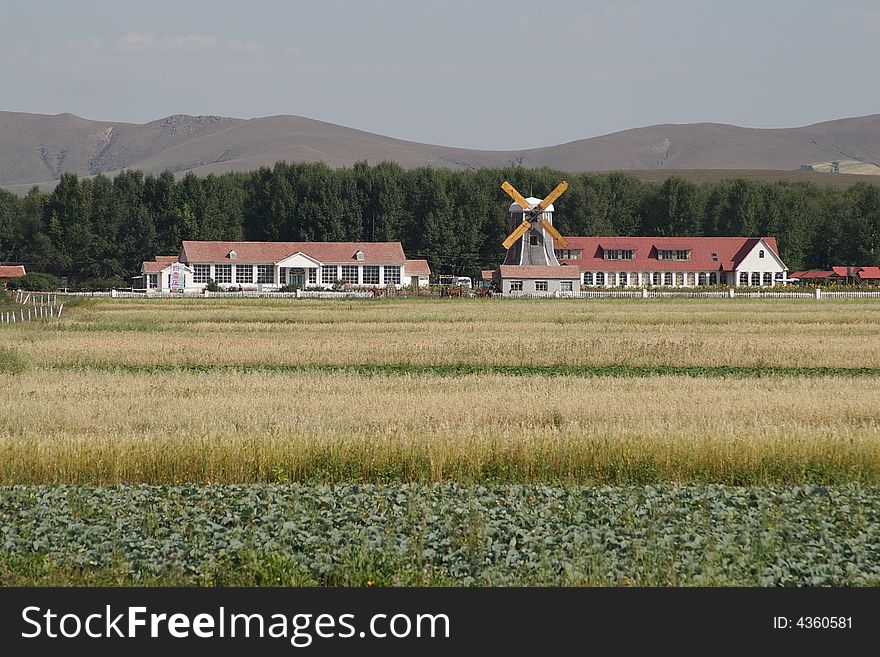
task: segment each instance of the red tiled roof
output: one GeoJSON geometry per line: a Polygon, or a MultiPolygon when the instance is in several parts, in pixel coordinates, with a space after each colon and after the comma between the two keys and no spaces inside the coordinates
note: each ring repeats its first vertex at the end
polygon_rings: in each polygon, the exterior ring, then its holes
{"type": "Polygon", "coordinates": [[[172,263],[178,261],[178,255],[171,255],[167,256],[163,255],[164,256],[156,256],[154,259],[155,262],[160,263],[172,263]]]}
{"type": "Polygon", "coordinates": [[[412,275],[429,277],[431,273],[427,260],[421,259],[412,259],[414,260],[406,259],[405,268],[407,275],[412,275]]]}
{"type": "Polygon", "coordinates": [[[142,265],[142,273],[159,273],[170,266],[171,263],[160,262],[152,261],[145,261],[142,265]]]}
{"type": "Polygon", "coordinates": [[[582,249],[582,258],[562,261],[581,270],[635,271],[733,271],[737,264],[762,240],[778,257],[779,253],[775,238],[771,237],[758,238],[738,237],[566,237],[569,250],[582,249]],[[603,250],[605,246],[615,249],[635,250],[635,258],[631,260],[604,260],[603,250]],[[657,250],[690,250],[690,260],[657,260],[657,250]],[[712,253],[717,253],[717,260],[713,260],[712,253]]]}
{"type": "Polygon", "coordinates": [[[276,263],[298,252],[302,253],[322,263],[331,264],[363,263],[370,264],[405,264],[406,259],[400,242],[238,242],[216,241],[183,241],[180,260],[189,263],[218,263],[263,264],[276,263]],[[356,251],[363,251],[364,260],[356,260],[355,255],[356,251]],[[229,260],[228,253],[234,250],[238,257],[234,260],[229,260]]]}
{"type": "Polygon", "coordinates": [[[486,281],[495,279],[494,278],[495,272],[497,270],[481,270],[481,278],[486,281]]]}
{"type": "Polygon", "coordinates": [[[546,279],[580,279],[580,272],[574,267],[563,266],[517,265],[500,265],[499,269],[502,278],[546,279]]]}
{"type": "Polygon", "coordinates": [[[880,267],[840,266],[834,266],[828,271],[819,270],[799,271],[789,274],[789,278],[793,278],[813,280],[826,279],[834,277],[845,278],[849,276],[857,276],[864,280],[880,279],[880,267]]]}
{"type": "Polygon", "coordinates": [[[17,278],[25,275],[26,273],[24,265],[0,265],[0,278],[17,278]]]}
{"type": "Polygon", "coordinates": [[[603,238],[599,243],[600,248],[604,250],[635,250],[639,248],[639,245],[633,242],[627,241],[627,238],[621,238],[614,237],[610,238],[603,238]]]}
{"type": "MultiPolygon", "coordinates": [[[[176,255],[173,261],[164,261],[160,260],[161,256],[155,261],[146,261],[142,263],[142,272],[151,274],[156,273],[160,273],[171,266],[174,262],[178,262],[176,255]]],[[[185,265],[183,266],[190,269],[185,265]]]]}
{"type": "Polygon", "coordinates": [[[835,275],[833,271],[826,271],[812,270],[810,271],[798,271],[789,275],[789,278],[806,279],[826,279],[835,275]]]}

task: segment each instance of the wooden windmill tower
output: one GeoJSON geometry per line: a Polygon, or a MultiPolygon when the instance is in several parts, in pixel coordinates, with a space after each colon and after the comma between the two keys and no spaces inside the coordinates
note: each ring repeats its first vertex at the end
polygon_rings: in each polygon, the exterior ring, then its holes
{"type": "Polygon", "coordinates": [[[483,280],[493,280],[496,288],[505,295],[533,294],[543,296],[575,291],[579,283],[580,273],[576,268],[562,265],[557,259],[554,249],[556,244],[567,249],[568,242],[553,225],[553,202],[568,189],[568,183],[563,181],[543,199],[524,197],[506,180],[501,187],[514,201],[509,210],[509,227],[510,233],[502,245],[508,250],[504,262],[496,270],[483,272],[483,280]]]}
{"type": "Polygon", "coordinates": [[[543,199],[524,197],[506,180],[500,187],[514,200],[510,207],[508,229],[512,231],[504,241],[503,246],[508,250],[504,264],[526,266],[532,265],[549,266],[560,266],[554,251],[554,242],[564,249],[568,243],[552,224],[552,216],[554,211],[553,202],[568,189],[568,183],[564,180],[549,194],[543,199]]]}

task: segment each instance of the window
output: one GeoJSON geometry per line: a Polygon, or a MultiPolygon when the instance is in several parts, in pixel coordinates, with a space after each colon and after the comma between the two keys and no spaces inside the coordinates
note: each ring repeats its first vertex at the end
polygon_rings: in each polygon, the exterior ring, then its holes
{"type": "Polygon", "coordinates": [[[532,246],[538,246],[539,244],[539,239],[537,234],[530,234],[529,239],[529,245],[532,246]]]}
{"type": "Polygon", "coordinates": [[[194,283],[206,283],[210,277],[210,265],[200,264],[194,264],[193,267],[193,279],[194,283]]]}
{"type": "Polygon", "coordinates": [[[711,255],[712,261],[716,262],[718,261],[718,257],[717,252],[712,252],[711,255]]]}
{"type": "Polygon", "coordinates": [[[585,285],[592,286],[593,284],[593,273],[591,272],[584,272],[583,277],[583,284],[585,285]]]}
{"type": "Polygon", "coordinates": [[[344,283],[353,284],[358,284],[358,265],[341,265],[341,278],[344,283]]]}
{"type": "Polygon", "coordinates": [[[548,282],[546,281],[535,281],[535,290],[540,292],[543,291],[547,291],[548,289],[548,282]]]}
{"type": "Polygon", "coordinates": [[[675,274],[675,284],[681,286],[684,284],[684,274],[681,272],[679,272],[675,274]]]}
{"type": "Polygon", "coordinates": [[[337,266],[321,266],[321,284],[334,284],[336,280],[337,276],[337,266]]]}
{"type": "Polygon", "coordinates": [[[718,278],[717,273],[713,272],[712,271],[709,275],[709,285],[712,286],[717,285],[718,281],[718,278]]]}
{"type": "Polygon", "coordinates": [[[622,287],[628,285],[628,273],[626,272],[620,272],[618,275],[618,285],[622,287]]]}
{"type": "Polygon", "coordinates": [[[759,258],[763,259],[765,256],[765,251],[763,250],[759,250],[759,258]]]}
{"type": "Polygon", "coordinates": [[[558,259],[572,260],[581,259],[582,250],[578,249],[559,249],[555,251],[555,252],[558,259]]]}
{"type": "Polygon", "coordinates": [[[562,281],[561,284],[561,291],[565,292],[569,292],[573,291],[573,286],[572,281],[562,281]]]}
{"type": "Polygon", "coordinates": [[[785,278],[785,273],[783,272],[776,272],[775,277],[776,281],[783,281],[785,278]]]}
{"type": "Polygon", "coordinates": [[[363,261],[364,259],[364,254],[362,251],[358,250],[355,254],[355,259],[359,261],[363,261]]]}
{"type": "Polygon", "coordinates": [[[765,272],[763,275],[763,285],[768,286],[772,286],[773,284],[773,274],[770,272],[765,272]]]}
{"type": "Polygon", "coordinates": [[[749,276],[748,272],[740,272],[739,277],[739,285],[748,285],[749,281],[749,276]]]}
{"type": "Polygon", "coordinates": [[[223,265],[215,265],[215,282],[219,284],[225,283],[227,284],[232,282],[232,265],[227,264],[223,265]]]}
{"type": "Polygon", "coordinates": [[[663,284],[667,286],[671,286],[673,281],[672,272],[665,272],[663,278],[663,284]]]}
{"type": "Polygon", "coordinates": [[[510,282],[510,292],[519,291],[523,291],[523,281],[519,280],[514,280],[510,282]]]}
{"type": "Polygon", "coordinates": [[[672,250],[666,249],[666,250],[657,250],[657,259],[662,260],[690,260],[690,250],[672,250]]]}
{"type": "Polygon", "coordinates": [[[158,274],[147,274],[147,288],[153,289],[158,287],[158,274]]]}
{"type": "Polygon", "coordinates": [[[308,279],[308,283],[313,285],[317,283],[317,268],[307,268],[308,279]]]}
{"type": "Polygon", "coordinates": [[[270,284],[274,282],[274,266],[271,264],[262,264],[257,266],[257,284],[270,284]]]}
{"type": "Polygon", "coordinates": [[[706,273],[702,272],[701,271],[698,275],[698,284],[699,286],[703,286],[707,285],[707,277],[706,273]]]}
{"type": "Polygon", "coordinates": [[[609,272],[607,275],[607,285],[612,286],[612,288],[615,284],[615,280],[616,274],[613,272],[609,272]]]}
{"type": "Polygon", "coordinates": [[[236,260],[238,259],[238,255],[236,251],[232,250],[228,252],[227,257],[231,260],[236,260]]]}
{"type": "Polygon", "coordinates": [[[613,249],[604,251],[605,259],[610,260],[633,260],[635,251],[633,250],[629,250],[613,249]]]}
{"type": "Polygon", "coordinates": [[[363,284],[374,285],[379,285],[379,266],[375,265],[364,265],[362,273],[363,280],[363,284]]]}
{"type": "Polygon", "coordinates": [[[595,279],[596,285],[604,286],[605,284],[605,276],[604,272],[597,272],[595,275],[595,279]]]}
{"type": "Polygon", "coordinates": [[[286,276],[287,268],[279,268],[279,284],[281,285],[285,285],[286,283],[286,276]]]}
{"type": "Polygon", "coordinates": [[[686,285],[690,286],[694,286],[695,284],[695,276],[694,272],[688,272],[686,276],[686,285]]]}
{"type": "Polygon", "coordinates": [[[384,281],[386,285],[393,284],[400,284],[401,280],[400,273],[400,266],[384,266],[384,281]]]}
{"type": "Polygon", "coordinates": [[[239,283],[253,283],[253,267],[250,265],[235,265],[235,280],[239,283]]]}
{"type": "Polygon", "coordinates": [[[754,286],[760,286],[761,282],[761,273],[759,272],[753,272],[752,275],[751,279],[753,287],[754,286]]]}
{"type": "Polygon", "coordinates": [[[661,285],[661,274],[658,272],[653,272],[652,275],[651,280],[651,284],[654,285],[661,285]]]}

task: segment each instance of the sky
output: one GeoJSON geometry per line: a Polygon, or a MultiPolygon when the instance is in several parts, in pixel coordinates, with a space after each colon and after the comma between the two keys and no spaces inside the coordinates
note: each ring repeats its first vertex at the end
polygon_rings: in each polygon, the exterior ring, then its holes
{"type": "Polygon", "coordinates": [[[752,127],[789,127],[880,112],[880,4],[875,0],[742,0],[542,1],[446,0],[442,2],[321,0],[317,2],[250,0],[111,2],[6,1],[0,16],[0,110],[54,114],[66,112],[101,121],[145,122],[180,113],[248,118],[281,114],[298,115],[408,140],[468,148],[517,149],[550,145],[657,123],[719,122],[752,127]]]}

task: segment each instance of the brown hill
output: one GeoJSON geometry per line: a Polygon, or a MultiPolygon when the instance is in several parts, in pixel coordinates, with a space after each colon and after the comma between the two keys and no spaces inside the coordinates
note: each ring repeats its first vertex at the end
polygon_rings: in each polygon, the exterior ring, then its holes
{"type": "MultiPolygon", "coordinates": [[[[843,119],[798,128],[757,129],[710,123],[654,125],[548,147],[515,151],[487,151],[453,148],[405,141],[296,116],[275,116],[248,120],[211,116],[176,115],[145,124],[90,121],[70,114],[51,116],[0,111],[0,185],[20,191],[33,184],[52,185],[64,171],[85,176],[131,168],[157,173],[167,169],[177,172],[193,171],[202,174],[250,170],[279,161],[322,161],[332,166],[346,166],[362,160],[374,163],[390,159],[405,167],[430,166],[466,169],[514,165],[545,166],[568,171],[637,170],[663,175],[666,170],[751,170],[793,173],[803,164],[841,159],[880,164],[880,115],[843,119]]],[[[831,177],[841,175],[816,173],[792,178],[831,177]]]]}

